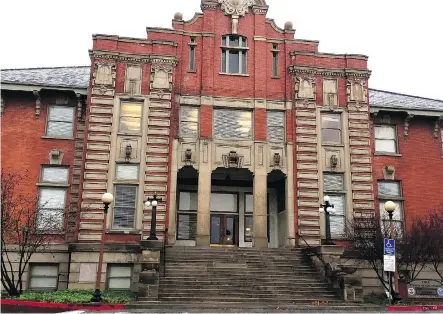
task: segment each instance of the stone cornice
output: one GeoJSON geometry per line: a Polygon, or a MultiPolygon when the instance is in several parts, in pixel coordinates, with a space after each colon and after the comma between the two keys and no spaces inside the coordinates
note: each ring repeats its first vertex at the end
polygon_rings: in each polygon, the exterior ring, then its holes
{"type": "Polygon", "coordinates": [[[216,35],[215,33],[205,32],[195,32],[182,30],[178,30],[162,28],[146,28],[146,32],[160,33],[175,34],[180,35],[202,37],[215,37],[216,35]]]}
{"type": "MultiPolygon", "coordinates": [[[[342,54],[322,53],[320,52],[302,51],[293,50],[289,52],[290,56],[293,56],[302,55],[306,56],[306,55],[318,57],[329,58],[345,59],[349,58],[353,59],[368,60],[368,56],[359,54],[342,54]]],[[[309,43],[309,40],[305,42],[309,43]]]]}
{"type": "Polygon", "coordinates": [[[402,108],[398,108],[380,107],[372,105],[370,107],[370,112],[373,113],[384,112],[388,112],[405,113],[411,116],[419,116],[432,117],[436,117],[438,118],[443,116],[443,111],[421,110],[402,108]]]}
{"type": "Polygon", "coordinates": [[[365,69],[352,69],[344,68],[346,69],[326,68],[313,67],[303,66],[292,65],[288,67],[288,73],[295,75],[299,74],[304,75],[321,76],[344,77],[350,77],[369,78],[372,71],[365,69]]]}
{"type": "Polygon", "coordinates": [[[23,84],[15,83],[1,82],[1,89],[3,90],[22,91],[29,92],[40,91],[44,89],[48,90],[71,91],[77,94],[86,95],[87,95],[87,88],[73,87],[65,86],[45,85],[41,85],[23,84]]]}
{"type": "Polygon", "coordinates": [[[152,63],[170,65],[175,66],[179,60],[176,56],[168,55],[144,54],[135,54],[118,52],[114,51],[102,50],[90,50],[90,56],[91,58],[112,60],[128,62],[141,63],[152,63]]]}
{"type": "Polygon", "coordinates": [[[162,40],[158,39],[152,40],[136,38],[127,37],[123,37],[112,35],[93,34],[93,40],[111,40],[120,42],[133,43],[149,45],[156,44],[174,46],[175,48],[178,44],[174,41],[166,40],[162,40]]]}

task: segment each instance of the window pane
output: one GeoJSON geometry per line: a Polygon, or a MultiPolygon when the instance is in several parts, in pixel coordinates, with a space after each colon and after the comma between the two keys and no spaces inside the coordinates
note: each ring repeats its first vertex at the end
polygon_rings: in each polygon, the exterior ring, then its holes
{"type": "Polygon", "coordinates": [[[198,136],[198,123],[194,122],[182,122],[180,125],[180,133],[182,137],[192,137],[194,138],[198,136]]]}
{"type": "Polygon", "coordinates": [[[135,132],[140,132],[141,128],[141,120],[140,118],[122,117],[121,116],[120,123],[120,131],[123,132],[130,132],[134,133],[135,132]]]}
{"type": "Polygon", "coordinates": [[[141,114],[142,109],[142,105],[140,104],[122,103],[121,110],[121,116],[139,117],[140,119],[142,112],[141,114]]]}
{"type": "Polygon", "coordinates": [[[189,66],[191,71],[194,71],[195,69],[195,47],[190,47],[190,66],[189,66]]]}
{"type": "Polygon", "coordinates": [[[47,127],[47,134],[48,136],[61,137],[72,137],[73,133],[73,123],[71,122],[61,122],[49,121],[47,127]]]}
{"type": "Polygon", "coordinates": [[[252,213],[253,211],[253,195],[251,194],[245,194],[245,212],[248,213],[252,213]]]}
{"type": "MultiPolygon", "coordinates": [[[[395,205],[396,203],[396,208],[394,211],[393,216],[393,220],[403,221],[403,205],[401,201],[394,201],[395,205]]],[[[379,204],[380,216],[382,220],[389,220],[389,216],[387,212],[385,211],[384,206],[385,201],[383,200],[379,200],[379,204]]]]}
{"type": "Polygon", "coordinates": [[[40,190],[39,203],[40,208],[46,208],[50,209],[55,208],[64,208],[65,206],[65,201],[66,191],[65,189],[45,188],[41,188],[40,190]]]}
{"type": "Polygon", "coordinates": [[[134,220],[136,208],[136,196],[137,186],[116,185],[116,195],[114,211],[114,217],[113,228],[128,228],[132,229],[134,226],[134,220]]]}
{"type": "Polygon", "coordinates": [[[388,139],[395,140],[395,127],[391,126],[375,126],[375,138],[378,139],[388,139]]]}
{"type": "Polygon", "coordinates": [[[228,51],[224,50],[222,52],[222,71],[220,72],[225,73],[226,73],[226,62],[227,58],[226,57],[227,52],[228,51]]]}
{"type": "Polygon", "coordinates": [[[343,175],[339,174],[324,174],[324,189],[327,191],[343,191],[344,189],[343,179],[343,175]]]}
{"type": "Polygon", "coordinates": [[[248,52],[244,51],[242,53],[241,51],[242,61],[242,74],[247,74],[247,53],[248,52]]]}
{"type": "Polygon", "coordinates": [[[229,73],[239,73],[239,51],[234,50],[230,50],[229,53],[229,73]]]}
{"type": "Polygon", "coordinates": [[[341,143],[341,131],[337,129],[322,129],[322,141],[325,142],[341,143]]]}
{"type": "Polygon", "coordinates": [[[139,170],[138,165],[125,165],[119,164],[117,165],[116,178],[118,180],[138,180],[139,172],[139,170]]]}
{"type": "Polygon", "coordinates": [[[330,226],[331,234],[334,235],[341,235],[344,233],[345,221],[345,217],[343,216],[337,216],[331,215],[330,218],[330,226]]]}
{"type": "Polygon", "coordinates": [[[72,107],[54,106],[50,106],[49,111],[49,120],[52,121],[59,121],[72,123],[74,119],[74,108],[72,107]]]}
{"type": "Polygon", "coordinates": [[[55,289],[57,286],[57,277],[32,277],[30,281],[30,288],[33,289],[55,289]]]}
{"type": "Polygon", "coordinates": [[[285,138],[285,131],[284,127],[268,127],[267,130],[267,137],[268,141],[273,142],[284,142],[285,138]]]}
{"type": "Polygon", "coordinates": [[[396,153],[396,144],[395,140],[384,140],[376,139],[375,142],[375,151],[379,152],[383,152],[396,153]]]}
{"type": "Polygon", "coordinates": [[[252,242],[253,232],[253,216],[245,216],[245,228],[244,241],[247,242],[252,242]]]}
{"type": "Polygon", "coordinates": [[[333,205],[336,212],[335,215],[339,216],[341,215],[345,215],[345,200],[343,195],[329,195],[330,197],[330,203],[333,205]]]}
{"type": "Polygon", "coordinates": [[[327,129],[341,129],[340,120],[340,115],[336,114],[323,114],[322,117],[322,128],[327,129]]]}
{"type": "Polygon", "coordinates": [[[59,183],[68,183],[68,174],[69,170],[68,168],[56,167],[43,167],[42,170],[42,181],[44,182],[59,183]]]}
{"type": "Polygon", "coordinates": [[[227,194],[211,193],[210,206],[210,211],[227,212],[237,212],[237,195],[235,194],[227,194]]]}
{"type": "Polygon", "coordinates": [[[285,112],[273,111],[268,111],[267,114],[267,125],[270,126],[284,126],[285,124],[285,112]]]}
{"type": "Polygon", "coordinates": [[[179,199],[179,211],[197,211],[198,205],[198,197],[197,193],[193,192],[180,192],[179,199]]]}
{"type": "Polygon", "coordinates": [[[243,47],[247,47],[247,38],[245,37],[241,37],[241,46],[243,47]]]}
{"type": "Polygon", "coordinates": [[[179,214],[178,217],[178,226],[177,235],[178,239],[185,240],[194,240],[196,236],[197,222],[197,215],[195,214],[179,214]]]}
{"type": "Polygon", "coordinates": [[[273,53],[273,76],[276,77],[278,76],[278,53],[274,52],[273,53]]]}
{"type": "Polygon", "coordinates": [[[181,121],[187,121],[194,122],[198,122],[199,116],[199,112],[197,107],[181,106],[180,109],[180,113],[181,121]]]}
{"type": "Polygon", "coordinates": [[[108,288],[111,289],[126,289],[124,290],[130,289],[131,285],[131,278],[110,278],[108,282],[108,288]]]}
{"type": "Polygon", "coordinates": [[[128,265],[129,266],[116,266],[114,265],[109,267],[109,272],[108,276],[111,277],[130,277],[131,275],[131,273],[132,267],[128,265]]]}
{"type": "Polygon", "coordinates": [[[37,210],[37,230],[44,230],[56,233],[61,232],[64,228],[64,210],[59,208],[43,209],[41,208],[37,210]]]}
{"type": "Polygon", "coordinates": [[[58,272],[58,266],[56,265],[32,265],[31,268],[31,275],[34,276],[56,276],[58,272]]]}
{"type": "Polygon", "coordinates": [[[283,112],[276,112],[268,111],[267,114],[267,135],[268,141],[279,142],[284,142],[285,138],[285,113],[283,112]]]}
{"type": "Polygon", "coordinates": [[[378,194],[381,196],[397,196],[397,197],[401,196],[400,190],[400,186],[399,182],[379,182],[378,185],[378,194]]]}
{"type": "Polygon", "coordinates": [[[247,111],[233,110],[214,110],[214,137],[219,138],[244,139],[248,139],[252,138],[252,116],[251,112],[247,111]]]}
{"type": "Polygon", "coordinates": [[[239,37],[237,36],[231,36],[229,37],[230,41],[229,42],[229,46],[234,47],[238,47],[240,46],[239,41],[239,37]]]}

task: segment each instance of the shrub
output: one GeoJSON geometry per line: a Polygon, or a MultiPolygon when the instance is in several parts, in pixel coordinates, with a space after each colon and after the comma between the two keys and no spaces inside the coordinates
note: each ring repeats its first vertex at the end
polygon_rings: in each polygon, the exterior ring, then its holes
{"type": "MultiPolygon", "coordinates": [[[[26,291],[21,294],[20,300],[39,301],[47,302],[64,303],[89,303],[92,296],[92,290],[59,290],[61,291],[44,292],[26,291]]],[[[121,304],[130,302],[136,299],[135,293],[127,291],[106,291],[102,293],[103,302],[113,304],[121,304]]]]}

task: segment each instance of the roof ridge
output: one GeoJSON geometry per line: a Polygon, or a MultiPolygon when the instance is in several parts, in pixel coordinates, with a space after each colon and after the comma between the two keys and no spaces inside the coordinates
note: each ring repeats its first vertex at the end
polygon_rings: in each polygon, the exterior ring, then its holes
{"type": "Polygon", "coordinates": [[[67,66],[49,67],[43,67],[25,68],[17,68],[1,69],[1,71],[5,71],[20,70],[34,70],[51,69],[59,69],[66,68],[70,69],[75,68],[88,68],[91,66],[85,65],[83,66],[67,66]]]}
{"type": "Polygon", "coordinates": [[[371,90],[386,93],[395,95],[411,97],[416,98],[427,100],[437,101],[438,102],[442,102],[443,104],[443,99],[439,99],[426,97],[419,96],[407,94],[395,92],[383,90],[373,88],[369,88],[369,90],[371,90]]]}

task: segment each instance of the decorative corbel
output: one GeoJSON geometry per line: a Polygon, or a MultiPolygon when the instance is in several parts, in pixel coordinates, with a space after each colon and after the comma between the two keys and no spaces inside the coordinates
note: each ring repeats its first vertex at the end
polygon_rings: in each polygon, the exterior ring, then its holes
{"type": "Polygon", "coordinates": [[[378,119],[379,111],[380,110],[375,110],[377,111],[372,111],[370,114],[371,120],[370,118],[370,123],[372,124],[376,123],[377,117],[378,119]]]}
{"type": "Polygon", "coordinates": [[[433,134],[435,139],[439,138],[438,137],[438,133],[440,126],[440,125],[443,120],[443,115],[439,117],[438,117],[436,121],[435,120],[434,132],[433,134]]]}
{"type": "Polygon", "coordinates": [[[5,108],[5,101],[2,95],[1,97],[1,103],[0,112],[0,116],[2,116],[4,112],[5,108]]]}
{"type": "Polygon", "coordinates": [[[78,120],[82,120],[83,111],[83,107],[81,95],[82,94],[76,93],[77,103],[77,116],[78,120]]]}
{"type": "Polygon", "coordinates": [[[35,113],[35,117],[38,118],[40,117],[41,109],[41,98],[39,92],[40,91],[34,90],[33,93],[36,98],[35,113]]]}
{"type": "Polygon", "coordinates": [[[415,115],[409,114],[405,117],[404,122],[404,137],[408,137],[409,133],[409,129],[410,121],[414,116],[415,115]]]}
{"type": "Polygon", "coordinates": [[[383,167],[382,172],[383,172],[383,176],[384,180],[395,180],[395,167],[391,165],[392,166],[387,166],[383,167]]]}

